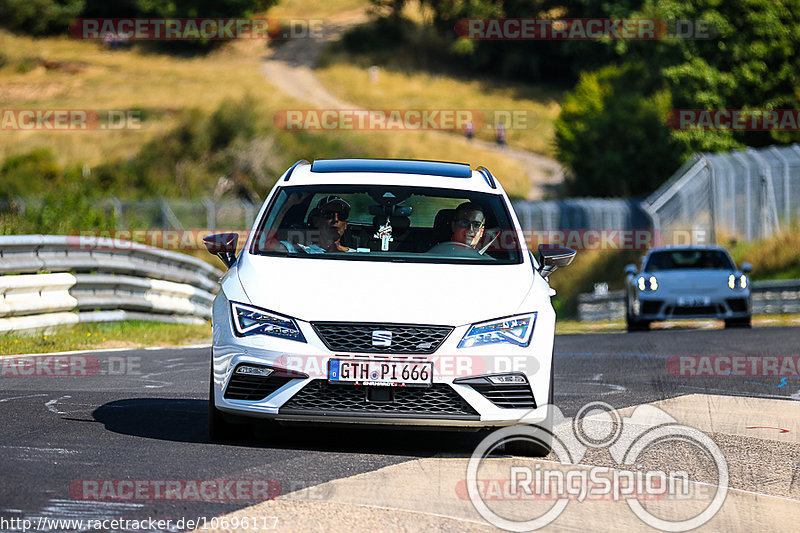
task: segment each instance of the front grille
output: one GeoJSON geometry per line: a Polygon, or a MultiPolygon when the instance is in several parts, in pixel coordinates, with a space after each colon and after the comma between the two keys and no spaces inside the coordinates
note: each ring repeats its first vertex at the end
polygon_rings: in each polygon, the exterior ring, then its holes
{"type": "Polygon", "coordinates": [[[262,400],[290,381],[293,378],[281,376],[270,376],[266,377],[249,375],[233,374],[226,389],[224,396],[225,399],[237,400],[258,401],[262,400]]]}
{"type": "Polygon", "coordinates": [[[477,412],[458,395],[448,384],[435,384],[428,388],[414,388],[398,387],[394,388],[394,398],[392,402],[371,403],[367,401],[367,390],[371,387],[348,385],[333,385],[324,380],[315,380],[301,390],[279,409],[281,414],[363,415],[372,414],[423,417],[477,417],[477,412]]]}
{"type": "Polygon", "coordinates": [[[726,299],[726,302],[731,311],[736,313],[741,312],[747,312],[747,300],[743,298],[732,298],[730,299],[726,299]]]}
{"type": "Polygon", "coordinates": [[[711,316],[719,314],[716,306],[697,306],[695,307],[674,307],[672,314],[674,316],[694,316],[707,315],[711,316]]]}
{"type": "Polygon", "coordinates": [[[658,300],[642,300],[642,304],[641,313],[647,315],[658,314],[664,301],[658,300]]]}
{"type": "Polygon", "coordinates": [[[313,322],[312,326],[328,348],[333,351],[341,352],[404,354],[432,354],[444,341],[452,331],[453,327],[441,326],[407,325],[371,323],[351,323],[313,322]],[[372,336],[374,331],[391,331],[391,346],[374,346],[372,336]]]}
{"type": "Polygon", "coordinates": [[[499,384],[488,383],[484,384],[470,384],[471,387],[491,401],[491,402],[499,407],[506,408],[536,408],[536,404],[531,390],[529,384],[499,384]]]}

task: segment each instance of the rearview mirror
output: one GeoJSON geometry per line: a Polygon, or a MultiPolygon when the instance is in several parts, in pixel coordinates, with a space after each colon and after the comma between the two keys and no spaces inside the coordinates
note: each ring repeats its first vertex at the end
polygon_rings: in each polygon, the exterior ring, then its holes
{"type": "Polygon", "coordinates": [[[744,273],[748,273],[752,272],[753,267],[751,263],[747,262],[743,262],[741,266],[741,271],[744,273]]]}
{"type": "Polygon", "coordinates": [[[236,252],[238,241],[238,233],[223,233],[208,236],[203,238],[204,243],[207,249],[210,253],[219,257],[228,268],[236,261],[236,252]]]}
{"type": "Polygon", "coordinates": [[[577,252],[570,248],[555,245],[541,244],[538,246],[539,266],[539,272],[546,280],[556,269],[568,266],[573,260],[577,252]]]}
{"type": "Polygon", "coordinates": [[[631,275],[636,275],[637,271],[637,268],[635,264],[629,264],[627,265],[626,265],[624,270],[626,274],[631,275]]]}

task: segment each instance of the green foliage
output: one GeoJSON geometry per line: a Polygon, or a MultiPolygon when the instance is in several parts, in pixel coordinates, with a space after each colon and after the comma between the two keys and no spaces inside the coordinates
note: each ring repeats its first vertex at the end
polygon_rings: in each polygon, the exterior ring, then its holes
{"type": "Polygon", "coordinates": [[[116,221],[112,210],[97,204],[98,194],[91,180],[84,178],[79,168],[66,171],[59,171],[56,181],[58,185],[51,184],[39,198],[24,200],[20,203],[11,202],[15,212],[0,214],[0,234],[28,234],[33,233],[56,234],[67,234],[87,229],[114,229],[116,221]]]}
{"type": "Polygon", "coordinates": [[[669,93],[650,83],[644,66],[609,67],[583,75],[575,89],[565,96],[561,113],[555,124],[558,158],[568,164],[574,173],[566,182],[566,193],[573,196],[635,196],[651,192],[664,180],[666,169],[673,169],[680,163],[681,147],[672,137],[665,120],[671,108],[669,93]]]}
{"type": "Polygon", "coordinates": [[[55,188],[61,175],[61,170],[52,152],[46,148],[39,148],[28,153],[9,157],[5,160],[0,168],[0,199],[5,198],[7,199],[19,195],[38,194],[44,191],[55,188]]]}
{"type": "Polygon", "coordinates": [[[35,35],[46,35],[64,32],[73,19],[98,17],[109,18],[133,18],[138,17],[181,18],[207,17],[212,18],[235,17],[247,17],[277,4],[278,0],[194,0],[178,2],[171,0],[3,0],[0,4],[0,25],[8,29],[35,35]]]}
{"type": "Polygon", "coordinates": [[[85,0],[3,0],[0,4],[0,25],[10,30],[23,32],[35,35],[46,35],[65,31],[70,21],[80,15],[85,5],[85,0]]]}
{"type": "Polygon", "coordinates": [[[627,196],[651,192],[671,174],[692,152],[729,150],[746,146],[760,146],[800,141],[800,132],[772,132],[717,130],[667,131],[665,120],[670,109],[797,109],[800,105],[800,0],[729,0],[700,0],[690,3],[673,0],[648,0],[640,11],[627,16],[668,20],[707,21],[711,23],[711,38],[670,38],[657,41],[622,41],[614,44],[620,57],[611,65],[583,77],[566,99],[556,127],[559,157],[573,169],[574,176],[568,185],[568,192],[574,194],[627,196]]]}

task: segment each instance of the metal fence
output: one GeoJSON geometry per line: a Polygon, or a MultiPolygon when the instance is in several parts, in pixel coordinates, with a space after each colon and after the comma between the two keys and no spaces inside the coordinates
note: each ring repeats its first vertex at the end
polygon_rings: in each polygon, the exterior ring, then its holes
{"type": "Polygon", "coordinates": [[[575,199],[527,202],[514,202],[514,207],[523,229],[550,231],[551,230],[612,229],[618,230],[629,229],[650,229],[652,223],[649,216],[642,208],[639,202],[629,200],[613,199],[581,198],[575,199]]]}
{"type": "MultiPolygon", "coordinates": [[[[753,314],[779,314],[800,313],[800,280],[753,281],[751,292],[753,314]]],[[[580,321],[608,321],[624,319],[625,314],[625,290],[611,291],[597,290],[593,293],[579,294],[578,316],[580,321]]]]}
{"type": "Polygon", "coordinates": [[[213,298],[218,289],[218,279],[224,273],[196,258],[131,242],[107,239],[90,239],[66,236],[23,235],[19,236],[0,236],[0,332],[39,330],[57,325],[130,319],[186,323],[201,323],[210,318],[213,298]]]}
{"type": "Polygon", "coordinates": [[[800,146],[795,144],[790,146],[760,148],[724,153],[700,153],[693,156],[660,188],[645,200],[644,208],[653,218],[655,229],[661,231],[667,243],[671,243],[670,236],[679,234],[683,230],[689,230],[695,237],[694,241],[716,242],[717,236],[732,236],[749,241],[766,238],[800,220],[800,146]]]}

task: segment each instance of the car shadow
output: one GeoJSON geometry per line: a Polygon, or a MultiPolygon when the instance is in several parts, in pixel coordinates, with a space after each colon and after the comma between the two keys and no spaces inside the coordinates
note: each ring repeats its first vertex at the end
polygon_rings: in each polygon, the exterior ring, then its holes
{"type": "Polygon", "coordinates": [[[169,441],[191,443],[205,443],[211,445],[284,449],[424,457],[440,454],[457,457],[469,457],[474,449],[487,432],[482,430],[477,432],[380,428],[360,428],[295,425],[288,426],[269,424],[259,424],[258,419],[252,424],[244,425],[235,437],[224,443],[212,442],[208,437],[207,399],[157,398],[129,398],[106,403],[94,410],[92,414],[95,420],[104,424],[107,430],[120,434],[169,441]]]}

